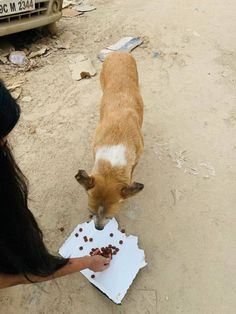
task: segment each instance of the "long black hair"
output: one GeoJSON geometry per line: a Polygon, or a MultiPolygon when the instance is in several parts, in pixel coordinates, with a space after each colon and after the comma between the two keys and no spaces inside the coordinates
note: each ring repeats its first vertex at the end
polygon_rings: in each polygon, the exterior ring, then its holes
{"type": "MultiPolygon", "coordinates": [[[[26,278],[30,280],[30,274],[41,276],[46,276],[51,275],[66,264],[68,260],[50,254],[47,249],[43,241],[43,235],[32,213],[28,207],[28,182],[15,161],[11,148],[7,142],[3,143],[3,135],[7,125],[5,123],[5,129],[1,129],[6,121],[6,110],[4,109],[14,105],[18,109],[14,111],[19,113],[19,107],[1,81],[0,82],[0,164],[0,273],[11,274],[24,274],[26,278]]],[[[7,120],[12,122],[11,126],[8,125],[8,132],[12,129],[19,118],[12,117],[7,120]]]]}

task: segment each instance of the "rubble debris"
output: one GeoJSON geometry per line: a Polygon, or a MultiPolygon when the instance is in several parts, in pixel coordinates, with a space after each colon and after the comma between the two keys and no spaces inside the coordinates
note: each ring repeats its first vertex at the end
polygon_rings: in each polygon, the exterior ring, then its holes
{"type": "Polygon", "coordinates": [[[32,100],[32,98],[30,96],[26,96],[22,98],[22,101],[25,102],[31,102],[32,100]]]}
{"type": "Polygon", "coordinates": [[[92,64],[91,60],[83,55],[79,54],[80,55],[75,55],[77,56],[69,60],[69,68],[71,72],[73,80],[80,80],[84,78],[89,78],[96,75],[96,71],[92,64]]]}
{"type": "Polygon", "coordinates": [[[75,9],[80,12],[90,12],[97,9],[96,8],[96,7],[92,5],[86,4],[81,3],[81,4],[75,6],[75,9]]]}
{"type": "Polygon", "coordinates": [[[45,54],[49,49],[47,46],[42,47],[40,50],[33,52],[31,52],[28,57],[29,59],[37,57],[45,54]]]}
{"type": "Polygon", "coordinates": [[[72,8],[66,8],[62,10],[62,16],[65,17],[72,18],[77,16],[81,14],[76,10],[72,8]]]}
{"type": "Polygon", "coordinates": [[[14,83],[10,83],[8,82],[6,83],[7,89],[12,93],[10,94],[14,97],[13,98],[17,100],[20,96],[22,92],[22,88],[21,87],[24,82],[24,80],[19,81],[14,83]]]}
{"type": "Polygon", "coordinates": [[[127,52],[131,52],[133,49],[142,44],[143,40],[139,37],[125,37],[121,39],[118,42],[113,45],[109,46],[104,49],[101,50],[98,56],[99,60],[103,62],[108,54],[109,54],[114,51],[120,51],[127,52]]]}
{"type": "Polygon", "coordinates": [[[12,97],[16,100],[19,98],[22,92],[22,89],[19,87],[17,88],[13,91],[11,93],[12,97]]]}
{"type": "Polygon", "coordinates": [[[62,9],[64,9],[72,5],[73,3],[74,5],[74,2],[69,0],[63,0],[62,7],[62,9]]]}

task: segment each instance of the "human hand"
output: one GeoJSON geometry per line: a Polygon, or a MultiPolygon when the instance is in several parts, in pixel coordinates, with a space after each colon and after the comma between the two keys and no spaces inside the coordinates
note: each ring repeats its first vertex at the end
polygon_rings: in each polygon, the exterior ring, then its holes
{"type": "Polygon", "coordinates": [[[107,258],[104,257],[100,255],[96,255],[97,253],[97,251],[96,250],[90,258],[90,264],[88,268],[93,271],[95,272],[99,272],[103,271],[109,267],[111,259],[111,257],[107,258]]]}

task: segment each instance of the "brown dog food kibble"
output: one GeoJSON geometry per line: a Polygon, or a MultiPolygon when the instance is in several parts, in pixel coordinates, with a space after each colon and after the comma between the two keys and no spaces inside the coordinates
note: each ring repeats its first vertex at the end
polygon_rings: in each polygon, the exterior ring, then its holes
{"type": "Polygon", "coordinates": [[[87,236],[84,236],[83,238],[85,242],[88,242],[88,240],[87,236]]]}
{"type": "Polygon", "coordinates": [[[64,227],[60,227],[59,229],[62,233],[64,231],[64,227]]]}
{"type": "Polygon", "coordinates": [[[75,237],[78,237],[80,235],[77,233],[75,233],[75,237]]]}
{"type": "Polygon", "coordinates": [[[83,246],[81,246],[80,245],[79,250],[83,250],[83,246]]]}
{"type": "Polygon", "coordinates": [[[121,240],[120,239],[119,244],[123,244],[123,241],[121,240]]]}
{"type": "Polygon", "coordinates": [[[113,237],[113,233],[110,233],[110,237],[113,237]]]}
{"type": "Polygon", "coordinates": [[[84,230],[81,228],[80,227],[79,232],[82,232],[84,230]]]}
{"type": "Polygon", "coordinates": [[[124,233],[125,233],[125,229],[121,229],[121,232],[124,233]]]}
{"type": "Polygon", "coordinates": [[[91,278],[94,279],[95,277],[94,273],[93,275],[92,273],[91,278]]]}
{"type": "Polygon", "coordinates": [[[92,213],[91,215],[90,213],[89,218],[92,219],[93,217],[92,213]]]}
{"type": "Polygon", "coordinates": [[[112,256],[117,254],[119,250],[119,248],[115,247],[110,244],[110,245],[106,247],[102,247],[101,249],[95,248],[97,249],[93,248],[92,248],[89,254],[92,255],[94,255],[95,250],[96,251],[96,255],[100,255],[106,258],[109,258],[109,256],[112,260],[112,256]]]}
{"type": "Polygon", "coordinates": [[[89,242],[93,242],[93,238],[89,238],[89,242]]]}

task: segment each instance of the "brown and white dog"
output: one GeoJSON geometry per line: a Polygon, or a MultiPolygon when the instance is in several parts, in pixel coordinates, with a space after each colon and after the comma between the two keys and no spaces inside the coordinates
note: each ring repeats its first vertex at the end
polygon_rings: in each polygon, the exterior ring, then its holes
{"type": "Polygon", "coordinates": [[[79,170],[76,176],[77,181],[86,189],[88,196],[88,205],[89,209],[94,216],[96,229],[103,229],[109,219],[113,217],[118,211],[122,202],[127,198],[134,195],[143,189],[143,184],[131,181],[134,169],[137,164],[143,149],[143,139],[141,129],[143,118],[143,102],[139,90],[137,69],[135,59],[128,53],[114,52],[107,57],[104,62],[100,77],[103,94],[100,110],[100,121],[95,133],[93,149],[95,164],[90,176],[83,170],[79,170]]]}

